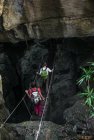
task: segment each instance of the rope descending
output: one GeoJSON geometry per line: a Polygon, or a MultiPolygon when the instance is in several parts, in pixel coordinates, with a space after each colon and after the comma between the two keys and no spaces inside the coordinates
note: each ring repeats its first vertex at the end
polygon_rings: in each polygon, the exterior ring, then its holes
{"type": "MultiPolygon", "coordinates": [[[[47,102],[49,98],[50,90],[52,83],[53,75],[53,71],[52,73],[50,83],[48,90],[48,93],[47,94],[45,103],[43,111],[39,125],[36,135],[35,140],[39,140],[38,139],[40,132],[43,120],[43,119],[45,112],[47,104],[47,102]]],[[[53,70],[54,72],[54,67],[53,70]]]]}
{"type": "Polygon", "coordinates": [[[3,123],[2,125],[1,123],[0,129],[2,129],[7,121],[12,115],[21,103],[26,96],[26,93],[17,105],[13,110],[11,113],[6,119],[3,123]]]}

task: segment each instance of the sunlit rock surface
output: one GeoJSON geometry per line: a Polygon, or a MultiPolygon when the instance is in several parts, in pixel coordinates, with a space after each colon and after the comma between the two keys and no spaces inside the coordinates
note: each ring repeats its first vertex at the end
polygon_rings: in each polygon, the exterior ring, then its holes
{"type": "Polygon", "coordinates": [[[2,84],[2,78],[0,74],[0,123],[2,123],[7,117],[9,113],[7,109],[6,108],[4,102],[5,104],[3,97],[2,84]]]}
{"type": "Polygon", "coordinates": [[[10,41],[15,43],[16,42],[23,40],[35,38],[53,38],[72,37],[90,36],[94,36],[94,23],[93,25],[94,19],[94,7],[93,9],[94,1],[92,0],[85,0],[81,1],[77,0],[55,0],[57,1],[51,0],[23,0],[1,0],[0,3],[0,13],[1,17],[0,24],[0,41],[10,41]]]}

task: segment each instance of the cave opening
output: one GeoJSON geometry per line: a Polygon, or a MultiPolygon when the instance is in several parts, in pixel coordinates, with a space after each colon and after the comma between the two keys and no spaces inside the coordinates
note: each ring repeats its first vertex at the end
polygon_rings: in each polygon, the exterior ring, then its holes
{"type": "MultiPolygon", "coordinates": [[[[86,64],[87,61],[93,61],[94,59],[94,49],[93,45],[94,43],[94,39],[90,37],[91,38],[77,38],[55,39],[51,39],[44,41],[39,41],[39,42],[35,40],[27,41],[28,45],[28,47],[27,48],[26,42],[20,42],[15,44],[9,43],[1,43],[0,46],[0,72],[2,76],[3,80],[3,94],[5,102],[6,105],[10,112],[12,112],[12,111],[25,94],[24,90],[29,88],[29,86],[30,82],[34,80],[36,73],[41,66],[46,61],[49,67],[52,69],[53,67],[54,58],[56,57],[55,63],[56,67],[53,85],[61,80],[62,82],[61,81],[62,87],[61,85],[60,93],[55,93],[51,93],[51,103],[49,107],[48,116],[45,118],[59,124],[64,123],[64,119],[60,116],[63,116],[63,113],[65,109],[70,107],[71,105],[70,100],[69,102],[70,96],[71,96],[75,94],[80,90],[76,83],[76,80],[80,77],[81,73],[79,67],[86,64]],[[55,113],[60,110],[62,110],[62,114],[61,111],[58,113],[55,113]],[[61,106],[60,104],[62,104],[62,108],[61,106]],[[58,116],[56,115],[59,114],[58,116]]],[[[25,105],[23,101],[19,107],[18,107],[16,111],[8,121],[9,122],[15,122],[13,123],[25,121],[30,119],[30,114],[29,114],[25,105]]],[[[26,102],[29,108],[30,108],[30,103],[28,97],[26,97],[26,102]]]]}
{"type": "MultiPolygon", "coordinates": [[[[41,41],[37,42],[34,40],[30,40],[32,41],[27,41],[28,45],[28,47],[26,43],[27,42],[20,42],[15,44],[9,43],[1,43],[0,46],[0,72],[2,76],[3,88],[3,95],[5,102],[6,107],[7,107],[10,112],[10,114],[20,101],[24,95],[25,93],[25,89],[28,89],[31,81],[33,81],[35,77],[37,71],[42,64],[46,61],[49,67],[52,69],[53,65],[54,58],[56,49],[56,41],[52,40],[48,40],[44,42],[41,43],[41,41]]],[[[12,122],[16,123],[28,120],[30,119],[30,114],[29,114],[25,105],[23,101],[16,110],[8,121],[8,122],[12,122]]],[[[29,109],[30,107],[30,102],[27,96],[25,100],[29,109]]],[[[32,111],[31,109],[31,113],[32,115],[32,111]]]]}

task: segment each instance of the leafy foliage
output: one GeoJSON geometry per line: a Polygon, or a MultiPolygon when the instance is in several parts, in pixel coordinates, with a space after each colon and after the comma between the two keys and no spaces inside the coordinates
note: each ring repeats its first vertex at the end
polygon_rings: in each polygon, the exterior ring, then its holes
{"type": "Polygon", "coordinates": [[[78,82],[79,86],[80,85],[84,82],[85,82],[89,81],[92,77],[93,73],[94,75],[94,71],[90,66],[88,69],[81,67],[81,69],[83,72],[83,74],[80,78],[78,82]]]}
{"type": "Polygon", "coordinates": [[[90,111],[92,117],[94,117],[94,88],[92,88],[90,83],[91,83],[92,80],[94,83],[94,77],[93,79],[94,75],[94,62],[88,62],[89,66],[87,67],[89,68],[81,67],[82,72],[82,76],[80,78],[77,83],[80,85],[83,85],[81,84],[85,83],[86,87],[85,87],[83,92],[79,94],[84,98],[84,100],[86,105],[89,107],[90,111]]]}

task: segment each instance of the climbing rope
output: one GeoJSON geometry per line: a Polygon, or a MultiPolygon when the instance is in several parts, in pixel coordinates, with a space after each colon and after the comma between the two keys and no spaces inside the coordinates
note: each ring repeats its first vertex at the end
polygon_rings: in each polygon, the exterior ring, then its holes
{"type": "Polygon", "coordinates": [[[36,82],[37,77],[37,73],[35,76],[34,82],[36,82]]]}
{"type": "Polygon", "coordinates": [[[13,110],[10,115],[9,115],[3,123],[2,125],[1,123],[0,129],[2,129],[3,128],[5,124],[15,111],[21,103],[23,101],[25,105],[30,116],[30,120],[32,115],[25,101],[26,93],[17,105],[13,110]]]}
{"type": "MultiPolygon", "coordinates": [[[[41,63],[39,64],[38,71],[39,73],[40,67],[43,62],[44,57],[42,55],[41,63]]],[[[34,82],[36,82],[38,74],[36,74],[35,77],[34,82]]]]}
{"type": "MultiPolygon", "coordinates": [[[[29,108],[28,107],[24,98],[23,101],[26,107],[28,112],[30,115],[30,121],[32,117],[32,115],[29,108]]],[[[37,78],[37,74],[36,74],[34,79],[34,83],[35,82],[37,78]]],[[[42,64],[43,58],[43,56],[41,62],[42,64]]],[[[40,69],[40,65],[42,65],[40,64],[38,69],[40,69]]],[[[30,84],[29,87],[30,89],[30,84]]]]}
{"type": "MultiPolygon", "coordinates": [[[[25,99],[23,99],[23,101],[26,107],[28,112],[30,115],[30,121],[31,119],[31,115],[32,117],[30,110],[27,105],[25,99]]],[[[28,43],[26,36],[25,37],[25,38],[27,49],[29,48],[28,43]]],[[[35,82],[37,78],[37,74],[36,74],[34,79],[34,83],[35,82]]],[[[36,45],[38,45],[42,46],[40,43],[38,44],[38,41],[36,45]]],[[[41,64],[43,60],[43,56],[41,62],[41,64]]],[[[29,83],[29,87],[30,89],[30,85],[29,83]]],[[[40,70],[40,65],[39,68],[40,70]]]]}
{"type": "Polygon", "coordinates": [[[23,99],[23,101],[25,105],[30,116],[30,120],[32,115],[30,111],[30,110],[27,105],[25,99],[23,99]]]}
{"type": "Polygon", "coordinates": [[[48,100],[50,92],[51,84],[52,86],[52,80],[53,78],[54,66],[53,69],[50,82],[47,95],[46,98],[43,111],[39,125],[35,138],[35,140],[39,140],[38,139],[40,132],[43,120],[43,119],[45,112],[48,100]]]}
{"type": "Polygon", "coordinates": [[[21,103],[26,96],[26,93],[17,105],[13,110],[11,113],[6,119],[3,123],[2,125],[1,123],[0,129],[2,129],[3,128],[5,124],[15,111],[21,103]]]}
{"type": "MultiPolygon", "coordinates": [[[[47,95],[45,103],[43,110],[43,111],[40,122],[38,131],[37,132],[36,139],[34,140],[37,140],[39,136],[41,127],[42,125],[43,118],[45,113],[47,103],[49,95],[52,82],[53,74],[54,69],[54,65],[53,64],[53,69],[51,77],[50,84],[49,86],[47,95]]],[[[26,94],[25,94],[17,105],[6,119],[3,123],[2,125],[1,123],[0,129],[2,129],[3,128],[5,124],[15,111],[21,103],[23,101],[25,105],[30,116],[30,120],[31,119],[31,115],[32,116],[30,111],[25,101],[26,94]]],[[[36,80],[37,76],[37,74],[36,74],[34,82],[36,80]]],[[[27,48],[28,46],[27,42],[26,40],[27,48]]],[[[42,59],[43,61],[43,58],[42,59]]]]}
{"type": "Polygon", "coordinates": [[[3,128],[5,124],[15,111],[21,103],[23,101],[25,105],[30,116],[30,120],[32,115],[25,101],[26,94],[25,94],[17,105],[13,110],[11,113],[6,119],[3,123],[2,125],[1,123],[0,129],[2,129],[3,128]]]}
{"type": "Polygon", "coordinates": [[[56,54],[54,58],[53,68],[52,75],[51,74],[50,84],[49,85],[47,94],[44,106],[43,111],[39,125],[38,129],[36,133],[35,140],[38,140],[40,132],[42,125],[44,115],[45,115],[47,103],[49,98],[50,91],[52,83],[54,70],[55,63],[56,59],[56,54]]]}

